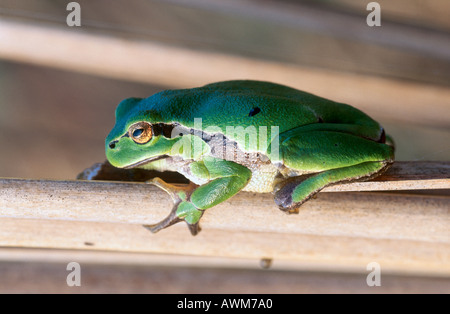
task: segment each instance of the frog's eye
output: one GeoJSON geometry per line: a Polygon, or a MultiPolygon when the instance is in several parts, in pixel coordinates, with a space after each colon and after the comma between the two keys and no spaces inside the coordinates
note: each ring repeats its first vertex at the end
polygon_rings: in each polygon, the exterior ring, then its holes
{"type": "Polygon", "coordinates": [[[139,122],[130,126],[129,130],[128,131],[128,136],[133,139],[133,141],[139,144],[144,144],[150,141],[153,135],[151,124],[147,122],[139,122]]]}

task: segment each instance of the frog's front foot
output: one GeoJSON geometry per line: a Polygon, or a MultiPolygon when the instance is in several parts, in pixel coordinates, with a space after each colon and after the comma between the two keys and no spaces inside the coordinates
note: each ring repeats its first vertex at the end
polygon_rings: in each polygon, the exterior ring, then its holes
{"type": "Polygon", "coordinates": [[[174,203],[174,205],[169,215],[157,224],[149,225],[144,225],[144,227],[154,233],[182,221],[186,222],[192,235],[196,235],[200,230],[199,221],[204,211],[197,209],[190,201],[190,197],[192,193],[198,186],[192,183],[185,187],[177,186],[169,184],[159,178],[155,178],[147,182],[147,183],[155,185],[167,192],[171,197],[174,203]]]}

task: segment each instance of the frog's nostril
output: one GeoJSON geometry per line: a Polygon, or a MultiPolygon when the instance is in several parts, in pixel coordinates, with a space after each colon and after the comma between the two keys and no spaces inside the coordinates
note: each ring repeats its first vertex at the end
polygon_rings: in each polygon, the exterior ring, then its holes
{"type": "Polygon", "coordinates": [[[114,149],[116,147],[116,143],[119,142],[117,140],[115,141],[110,142],[109,147],[110,149],[114,149]]]}

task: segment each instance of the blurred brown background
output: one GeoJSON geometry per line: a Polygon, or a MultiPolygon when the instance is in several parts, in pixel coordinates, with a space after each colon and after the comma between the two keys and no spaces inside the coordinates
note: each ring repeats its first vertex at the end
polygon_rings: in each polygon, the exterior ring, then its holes
{"type": "MultiPolygon", "coordinates": [[[[397,160],[450,160],[450,122],[450,2],[446,0],[380,0],[382,27],[369,27],[366,23],[368,1],[351,0],[321,1],[220,0],[120,1],[80,1],[82,27],[67,27],[66,21],[68,1],[50,1],[0,0],[0,177],[74,179],[79,172],[95,163],[104,161],[104,139],[113,125],[115,108],[122,99],[129,97],[147,97],[162,89],[192,87],[218,80],[249,78],[272,81],[285,84],[360,108],[381,122],[397,142],[397,160]]],[[[304,286],[291,284],[294,292],[339,292],[339,280],[353,279],[352,275],[296,274],[301,277],[331,278],[329,289],[308,290],[304,286]]],[[[392,279],[396,286],[387,292],[416,292],[419,287],[432,286],[421,279],[392,279]]],[[[234,282],[234,287],[248,283],[248,293],[260,284],[254,279],[259,273],[249,272],[245,280],[234,282]]],[[[274,292],[288,280],[285,274],[271,276],[274,292]]],[[[5,263],[0,268],[11,282],[18,267],[5,263]]],[[[342,291],[359,292],[359,288],[344,286],[342,291]]],[[[0,292],[25,290],[0,288],[0,292]]]]}

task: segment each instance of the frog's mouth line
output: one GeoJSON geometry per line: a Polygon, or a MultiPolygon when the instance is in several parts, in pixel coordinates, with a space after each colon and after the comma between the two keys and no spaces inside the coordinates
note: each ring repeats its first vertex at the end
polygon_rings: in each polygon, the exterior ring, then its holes
{"type": "Polygon", "coordinates": [[[144,165],[158,160],[164,159],[170,157],[167,155],[162,155],[160,156],[152,157],[132,164],[125,167],[123,168],[125,169],[129,169],[144,165]]]}

